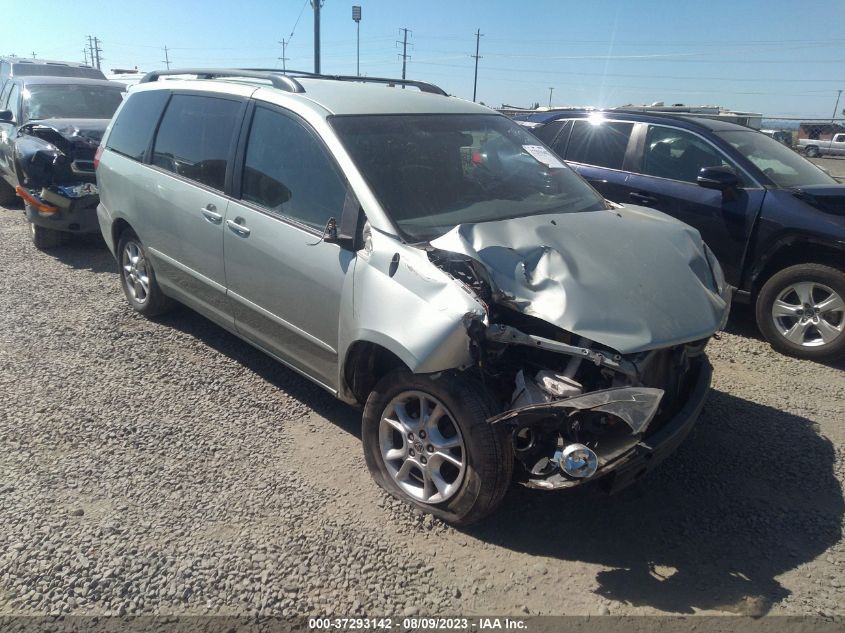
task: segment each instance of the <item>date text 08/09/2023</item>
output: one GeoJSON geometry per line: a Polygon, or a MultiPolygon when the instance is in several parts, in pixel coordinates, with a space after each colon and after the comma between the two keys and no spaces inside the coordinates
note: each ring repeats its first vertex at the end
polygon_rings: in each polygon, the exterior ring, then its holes
{"type": "Polygon", "coordinates": [[[387,617],[378,618],[356,617],[336,617],[332,618],[308,618],[308,628],[312,630],[342,630],[346,631],[357,630],[389,631],[394,629],[409,630],[524,630],[528,628],[525,620],[505,617],[478,617],[474,618],[456,617],[409,617],[398,619],[387,617]]]}

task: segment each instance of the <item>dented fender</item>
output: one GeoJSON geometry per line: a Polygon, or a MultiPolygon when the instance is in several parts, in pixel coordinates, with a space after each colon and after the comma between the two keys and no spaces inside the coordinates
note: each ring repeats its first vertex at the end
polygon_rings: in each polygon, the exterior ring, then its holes
{"type": "MultiPolygon", "coordinates": [[[[467,329],[473,321],[487,322],[486,309],[471,292],[431,263],[422,249],[407,245],[388,235],[372,229],[368,247],[360,250],[355,263],[351,296],[351,310],[342,311],[339,348],[340,357],[345,359],[351,346],[358,341],[374,343],[393,353],[414,373],[428,373],[465,368],[474,362],[471,349],[472,341],[467,329]]],[[[342,362],[339,369],[342,376],[342,362]]]]}

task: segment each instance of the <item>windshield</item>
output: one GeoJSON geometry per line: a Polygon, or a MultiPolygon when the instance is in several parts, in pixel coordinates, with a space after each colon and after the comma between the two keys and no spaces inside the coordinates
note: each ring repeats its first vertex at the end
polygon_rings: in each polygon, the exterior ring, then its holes
{"type": "Polygon", "coordinates": [[[24,97],[24,120],[33,120],[53,118],[75,118],[110,119],[122,101],[123,93],[121,89],[104,86],[97,86],[70,84],[38,84],[27,86],[23,93],[24,97]]]}
{"type": "Polygon", "coordinates": [[[746,131],[725,131],[715,133],[729,143],[773,181],[777,186],[785,188],[813,185],[837,184],[835,180],[823,171],[788,147],[759,132],[750,130],[746,131]]]}
{"type": "Polygon", "coordinates": [[[444,234],[458,224],[483,222],[553,212],[580,212],[607,208],[599,194],[520,126],[501,115],[401,115],[332,117],[332,124],[380,202],[407,240],[427,241],[444,234]]]}

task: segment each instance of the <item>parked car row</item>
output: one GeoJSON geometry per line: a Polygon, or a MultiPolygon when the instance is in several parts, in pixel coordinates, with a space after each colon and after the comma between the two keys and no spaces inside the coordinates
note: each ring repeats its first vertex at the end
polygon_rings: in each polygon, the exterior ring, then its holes
{"type": "Polygon", "coordinates": [[[737,300],[752,302],[759,329],[776,350],[803,358],[832,361],[845,353],[845,186],[787,147],[765,135],[738,125],[706,118],[612,110],[605,112],[551,112],[522,116],[519,120],[611,201],[649,206],[697,228],[724,268],[727,281],[738,289],[737,300]]]}
{"type": "Polygon", "coordinates": [[[9,203],[17,195],[23,199],[34,242],[37,247],[45,249],[59,245],[63,233],[89,233],[97,231],[96,210],[98,192],[93,164],[94,155],[107,125],[122,99],[125,88],[123,84],[107,81],[99,70],[84,65],[39,60],[5,59],[0,61],[0,203],[9,203]]]}
{"type": "MultiPolygon", "coordinates": [[[[714,222],[700,231],[653,208],[652,200],[599,193],[578,172],[613,155],[613,170],[623,174],[633,144],[666,143],[666,170],[690,148],[665,125],[655,137],[637,127],[645,121],[551,121],[530,131],[488,108],[447,96],[441,88],[423,82],[272,71],[191,69],[150,72],[120,103],[93,158],[99,195],[97,217],[102,235],[119,264],[122,289],[131,308],[152,318],[181,302],[351,404],[363,407],[362,440],[367,465],[375,480],[394,496],[456,525],[477,521],[497,508],[513,478],[530,487],[559,490],[593,482],[612,492],[640,479],[681,443],[696,421],[709,389],[712,371],[704,348],[726,321],[733,291],[706,239],[723,237],[714,222]],[[578,140],[582,123],[613,132],[599,148],[578,140]],[[579,142],[590,159],[567,165],[579,142]]],[[[739,230],[742,199],[768,195],[750,186],[759,175],[707,164],[697,188],[734,204],[733,232],[739,230]]],[[[36,205],[50,202],[42,190],[26,190],[36,205]]]]}

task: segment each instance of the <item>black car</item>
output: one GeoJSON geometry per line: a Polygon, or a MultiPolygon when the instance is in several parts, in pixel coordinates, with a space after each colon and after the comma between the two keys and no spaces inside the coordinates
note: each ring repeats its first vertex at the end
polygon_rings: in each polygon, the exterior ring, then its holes
{"type": "Polygon", "coordinates": [[[646,206],[667,213],[697,228],[724,268],[728,282],[737,288],[736,299],[754,304],[757,323],[765,338],[779,351],[803,358],[829,360],[845,356],[845,186],[786,146],[750,128],[709,118],[612,110],[604,111],[568,111],[536,113],[516,117],[612,202],[646,206]]]}
{"type": "Polygon", "coordinates": [[[122,101],[125,85],[118,83],[94,79],[36,76],[9,79],[0,93],[0,204],[7,204],[19,196],[23,198],[35,245],[43,249],[59,245],[62,232],[99,232],[96,216],[98,197],[94,167],[95,152],[113,114],[122,101]]]}

